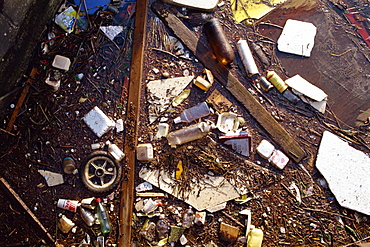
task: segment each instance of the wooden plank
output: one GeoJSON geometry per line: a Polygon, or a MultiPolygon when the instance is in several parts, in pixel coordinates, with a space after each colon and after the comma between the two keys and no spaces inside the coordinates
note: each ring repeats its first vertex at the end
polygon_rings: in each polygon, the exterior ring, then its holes
{"type": "Polygon", "coordinates": [[[49,245],[53,246],[55,245],[53,237],[49,234],[45,228],[37,218],[28,207],[19,196],[11,187],[8,183],[4,178],[0,178],[0,186],[3,190],[5,193],[11,197],[11,201],[18,207],[22,209],[26,214],[27,218],[29,218],[30,219],[32,224],[36,227],[36,230],[40,232],[43,236],[43,238],[49,245]]]}
{"type": "Polygon", "coordinates": [[[11,132],[12,129],[17,116],[26,96],[27,96],[30,86],[30,84],[35,76],[37,71],[36,68],[33,68],[30,73],[30,75],[21,93],[21,95],[15,107],[11,117],[7,125],[6,130],[6,131],[11,132]]]}
{"type": "Polygon", "coordinates": [[[306,156],[305,152],[289,134],[255,98],[252,95],[225,66],[218,62],[210,48],[202,43],[198,37],[178,18],[174,14],[170,13],[166,7],[162,2],[156,1],[151,6],[153,11],[167,26],[188,48],[203,64],[207,68],[211,70],[215,77],[244,107],[259,124],[267,131],[270,136],[292,160],[298,163],[306,156]]]}
{"type": "Polygon", "coordinates": [[[133,45],[132,48],[132,59],[131,63],[129,84],[127,118],[124,152],[126,154],[126,158],[128,169],[128,177],[122,181],[121,190],[122,191],[120,203],[119,235],[118,240],[118,247],[124,247],[131,246],[131,230],[134,199],[135,166],[136,160],[136,151],[140,110],[140,102],[142,79],[143,58],[145,43],[146,45],[146,26],[147,18],[148,0],[137,0],[136,7],[135,25],[133,45]]]}

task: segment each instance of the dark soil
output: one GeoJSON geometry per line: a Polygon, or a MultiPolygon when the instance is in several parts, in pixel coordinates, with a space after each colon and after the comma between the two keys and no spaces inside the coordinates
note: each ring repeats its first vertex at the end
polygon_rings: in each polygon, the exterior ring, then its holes
{"type": "MultiPolygon", "coordinates": [[[[161,168],[173,173],[179,160],[183,162],[184,172],[179,182],[183,190],[191,190],[190,179],[200,179],[210,172],[214,174],[243,181],[239,186],[247,186],[248,200],[243,204],[230,200],[225,209],[211,214],[207,212],[206,225],[195,225],[184,232],[190,246],[243,246],[241,242],[229,243],[219,237],[220,221],[237,227],[244,233],[245,217],[238,212],[249,208],[252,212],[252,224],[264,231],[263,246],[348,246],[352,243],[369,237],[370,228],[369,218],[356,212],[340,207],[315,166],[315,159],[323,130],[328,130],[345,136],[361,145],[351,144],[364,152],[369,152],[369,128],[354,129],[341,123],[329,107],[323,115],[301,102],[295,105],[286,99],[275,89],[268,93],[260,91],[247,79],[242,63],[237,55],[230,68],[240,81],[253,92],[256,98],[278,121],[308,154],[299,164],[289,163],[284,170],[277,170],[254,151],[261,140],[266,139],[278,147],[264,130],[232,96],[216,81],[210,90],[205,92],[190,83],[191,95],[172,112],[166,112],[158,115],[169,118],[170,131],[184,127],[189,124],[171,124],[181,111],[206,100],[213,90],[218,90],[233,104],[230,109],[245,119],[245,126],[252,136],[252,153],[250,157],[240,155],[219,141],[220,131],[214,130],[205,138],[171,149],[165,139],[153,140],[158,122],[148,123],[145,82],[162,78],[163,72],[168,72],[171,77],[181,77],[188,71],[196,76],[201,75],[204,68],[190,53],[189,59],[178,58],[151,48],[159,49],[172,53],[177,52],[163,45],[168,31],[154,20],[155,16],[149,9],[143,76],[147,79],[143,83],[138,143],[153,143],[155,159],[148,165],[152,168],[161,168]],[[303,200],[299,203],[287,188],[294,182],[298,186],[303,200]],[[160,73],[154,74],[153,68],[159,69],[160,73]]],[[[99,226],[88,227],[77,213],[69,212],[55,206],[60,198],[79,200],[90,197],[107,198],[106,205],[113,228],[112,232],[106,237],[108,247],[117,243],[120,200],[120,191],[119,187],[111,193],[98,194],[90,192],[81,182],[81,173],[73,175],[64,174],[61,165],[63,158],[72,157],[80,168],[85,157],[93,152],[90,144],[110,141],[122,148],[126,138],[125,133],[109,132],[101,138],[97,137],[83,121],[83,116],[95,106],[99,106],[112,120],[123,119],[126,124],[126,114],[130,57],[134,17],[127,13],[119,18],[108,12],[101,11],[89,17],[90,28],[84,32],[66,35],[55,23],[50,23],[39,43],[46,42],[48,32],[54,32],[57,36],[46,55],[37,47],[29,67],[37,67],[38,74],[32,81],[30,91],[22,107],[11,135],[1,130],[1,163],[0,176],[4,177],[44,226],[55,238],[57,243],[66,246],[78,246],[90,239],[93,246],[100,233],[99,226]],[[68,73],[64,73],[60,89],[54,93],[44,82],[50,69],[53,58],[58,54],[71,58],[72,65],[68,73]],[[122,25],[126,28],[112,44],[99,30],[99,26],[113,23],[122,25]],[[38,172],[39,168],[63,174],[65,180],[64,184],[49,188],[43,178],[38,172]],[[56,227],[61,213],[76,222],[77,231],[64,234],[56,227]],[[84,73],[80,83],[75,81],[74,75],[84,73]]],[[[41,235],[32,227],[22,211],[15,207],[4,192],[0,190],[0,233],[0,246],[42,246],[41,235]]],[[[263,44],[263,50],[269,61],[268,66],[256,59],[261,71],[271,69],[283,74],[286,69],[281,66],[275,50],[276,44],[269,41],[254,28],[241,24],[234,24],[228,2],[214,13],[208,15],[218,17],[235,51],[238,38],[247,37],[252,41],[263,44]]],[[[146,238],[140,233],[147,217],[134,217],[132,238],[137,246],[155,246],[159,239],[154,235],[146,238]]],[[[171,225],[177,225],[179,219],[168,210],[173,205],[182,213],[189,207],[186,203],[169,195],[162,199],[162,210],[171,225]]],[[[190,17],[182,20],[203,39],[202,28],[204,21],[200,12],[181,12],[181,8],[172,10],[190,17]]],[[[9,108],[2,128],[5,128],[13,110],[9,108]]],[[[122,161],[124,179],[127,168],[122,161]]],[[[215,122],[216,115],[205,118],[215,122]]],[[[137,171],[146,164],[137,163],[137,171]]],[[[135,185],[144,182],[137,177],[135,185]]],[[[155,222],[159,220],[157,216],[149,220],[155,222]]],[[[320,7],[325,1],[317,3],[320,7]]],[[[182,246],[177,242],[174,246],[182,246]]]]}

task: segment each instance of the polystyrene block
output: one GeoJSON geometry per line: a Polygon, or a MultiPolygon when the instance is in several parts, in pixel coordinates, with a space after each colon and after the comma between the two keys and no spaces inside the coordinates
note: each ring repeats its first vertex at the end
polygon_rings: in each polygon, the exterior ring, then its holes
{"type": "Polygon", "coordinates": [[[85,115],[84,120],[85,122],[98,137],[100,137],[115,127],[115,122],[106,116],[103,111],[96,106],[95,106],[90,112],[85,115]]]}

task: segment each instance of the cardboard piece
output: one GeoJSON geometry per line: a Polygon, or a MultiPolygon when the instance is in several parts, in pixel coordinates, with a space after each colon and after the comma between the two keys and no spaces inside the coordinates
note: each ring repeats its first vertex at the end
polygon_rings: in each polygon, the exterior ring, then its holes
{"type": "Polygon", "coordinates": [[[297,74],[297,75],[294,76],[285,80],[285,82],[288,86],[292,88],[293,92],[301,98],[303,102],[310,104],[313,107],[322,113],[325,113],[327,99],[328,95],[322,90],[309,82],[297,74]]]}
{"type": "Polygon", "coordinates": [[[236,191],[232,185],[223,177],[218,177],[206,175],[203,181],[192,181],[192,191],[182,191],[178,185],[178,181],[172,178],[171,175],[162,170],[150,170],[144,166],[139,173],[139,177],[155,186],[164,191],[189,204],[198,211],[202,211],[213,207],[223,203],[230,200],[237,198],[240,196],[236,191]]]}
{"type": "Polygon", "coordinates": [[[364,153],[348,145],[348,143],[342,140],[337,136],[327,131],[323,133],[316,160],[316,166],[328,183],[330,189],[335,196],[340,205],[346,208],[360,212],[364,214],[370,215],[370,197],[368,196],[370,192],[370,179],[368,179],[370,175],[370,158],[364,153]]]}
{"type": "Polygon", "coordinates": [[[317,29],[312,23],[288,19],[280,36],[277,42],[279,51],[293,54],[303,56],[310,57],[314,45],[314,41],[316,34],[317,29]]]}

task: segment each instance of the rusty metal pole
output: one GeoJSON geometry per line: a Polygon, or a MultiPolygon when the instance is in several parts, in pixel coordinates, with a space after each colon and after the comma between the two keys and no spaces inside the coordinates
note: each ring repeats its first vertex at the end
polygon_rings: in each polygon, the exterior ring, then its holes
{"type": "Polygon", "coordinates": [[[136,7],[135,25],[133,45],[132,48],[132,56],[130,74],[130,80],[128,92],[128,103],[127,116],[126,133],[124,147],[124,152],[126,155],[126,159],[129,170],[127,175],[129,176],[122,181],[121,192],[119,226],[118,247],[127,247],[131,246],[131,236],[132,220],[134,197],[135,166],[136,160],[135,151],[137,144],[138,126],[140,111],[140,102],[142,79],[143,58],[146,41],[146,28],[148,5],[148,0],[137,0],[136,7]]]}

